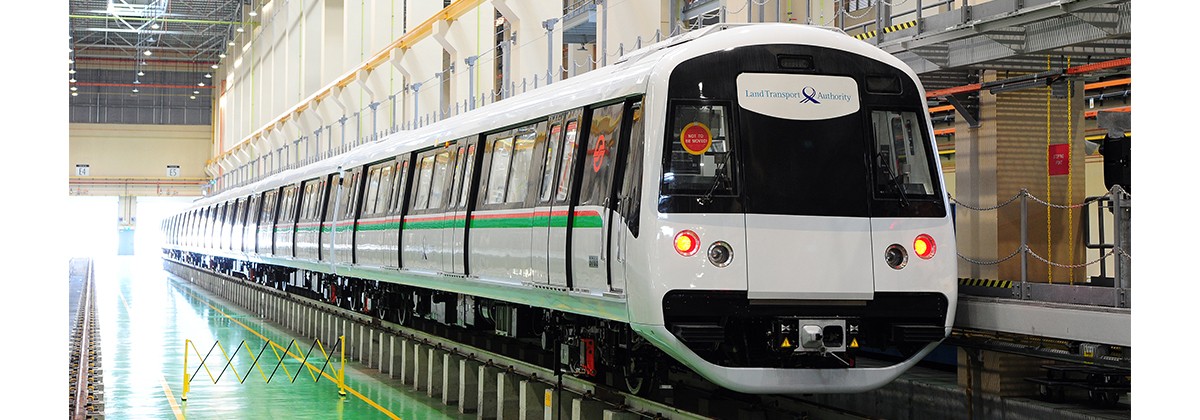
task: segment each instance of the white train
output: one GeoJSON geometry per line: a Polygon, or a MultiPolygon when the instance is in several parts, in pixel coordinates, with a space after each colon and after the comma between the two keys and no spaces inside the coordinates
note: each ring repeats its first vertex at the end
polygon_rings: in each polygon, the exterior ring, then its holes
{"type": "Polygon", "coordinates": [[[207,197],[165,222],[169,258],[211,267],[401,323],[417,316],[517,337],[541,338],[544,347],[558,351],[576,374],[597,376],[610,371],[629,391],[643,391],[660,376],[666,355],[722,387],[746,393],[819,393],[864,391],[885,385],[933,349],[951,330],[956,302],[955,238],[923,90],[916,75],[897,58],[836,31],[793,24],[721,25],[677,36],[625,55],[614,64],[416,130],[400,132],[350,152],[207,197]],[[908,358],[893,365],[859,366],[855,357],[866,348],[897,348],[908,358]]]}

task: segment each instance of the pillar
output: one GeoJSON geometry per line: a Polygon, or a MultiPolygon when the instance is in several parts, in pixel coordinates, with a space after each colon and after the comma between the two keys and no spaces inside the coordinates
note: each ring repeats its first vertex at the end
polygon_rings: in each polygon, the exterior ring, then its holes
{"type": "Polygon", "coordinates": [[[133,255],[135,250],[134,237],[136,226],[136,196],[120,196],[118,199],[118,255],[133,255]]]}

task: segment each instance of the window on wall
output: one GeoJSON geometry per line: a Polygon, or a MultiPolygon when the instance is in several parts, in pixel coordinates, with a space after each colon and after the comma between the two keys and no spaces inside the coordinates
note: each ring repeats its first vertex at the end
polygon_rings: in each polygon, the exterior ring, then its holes
{"type": "Polygon", "coordinates": [[[855,11],[872,7],[877,3],[877,0],[842,0],[846,11],[855,11]]]}

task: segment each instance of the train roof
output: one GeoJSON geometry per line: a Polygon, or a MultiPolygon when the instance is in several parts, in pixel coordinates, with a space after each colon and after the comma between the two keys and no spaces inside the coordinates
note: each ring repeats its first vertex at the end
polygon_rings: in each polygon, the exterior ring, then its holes
{"type": "Polygon", "coordinates": [[[825,47],[862,55],[902,69],[914,80],[919,80],[914,72],[900,60],[869,44],[853,38],[834,28],[784,23],[752,23],[748,24],[721,24],[681,34],[624,54],[611,64],[568,79],[557,82],[415,129],[396,132],[342,154],[330,157],[308,165],[279,172],[259,181],[196,200],[190,208],[202,207],[235,199],[257,192],[272,189],[397,156],[402,153],[430,148],[440,143],[519,124],[571,109],[619,98],[646,93],[648,83],[653,78],[666,78],[675,66],[692,57],[739,46],[788,42],[825,47]]]}

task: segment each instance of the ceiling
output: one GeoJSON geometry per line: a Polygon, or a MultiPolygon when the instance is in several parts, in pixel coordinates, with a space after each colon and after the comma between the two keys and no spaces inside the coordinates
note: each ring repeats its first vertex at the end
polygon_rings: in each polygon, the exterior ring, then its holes
{"type": "MultiPolygon", "coordinates": [[[[72,122],[173,123],[165,120],[167,115],[184,108],[204,114],[211,106],[213,76],[231,41],[235,41],[240,34],[251,29],[250,13],[262,0],[69,0],[70,49],[69,54],[72,122]],[[104,115],[126,115],[115,120],[104,115]]],[[[197,123],[195,117],[188,123],[197,123]]]]}

